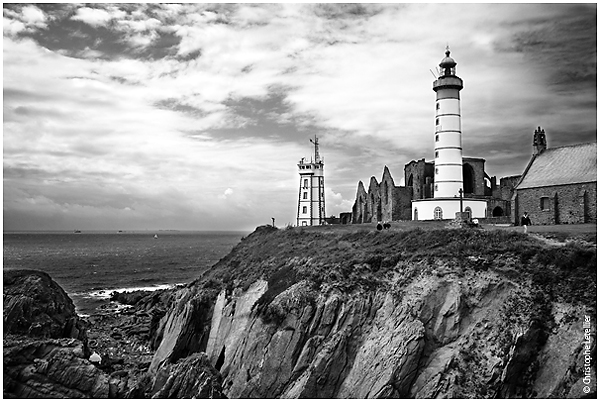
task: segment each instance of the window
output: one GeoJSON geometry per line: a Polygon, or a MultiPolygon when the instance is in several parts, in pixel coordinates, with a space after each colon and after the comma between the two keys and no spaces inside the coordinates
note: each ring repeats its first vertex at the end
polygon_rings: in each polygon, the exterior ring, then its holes
{"type": "Polygon", "coordinates": [[[304,179],[304,188],[308,188],[308,179],[304,179]]]}
{"type": "Polygon", "coordinates": [[[466,214],[467,212],[467,219],[471,219],[472,217],[472,212],[471,208],[467,206],[464,211],[466,214]]]}
{"type": "Polygon", "coordinates": [[[436,118],[436,126],[439,125],[439,118],[436,118]]]}
{"type": "Polygon", "coordinates": [[[434,209],[434,219],[439,220],[443,219],[443,212],[441,208],[439,206],[434,209]]]}
{"type": "Polygon", "coordinates": [[[303,206],[302,211],[303,214],[306,214],[307,212],[307,207],[305,206],[303,206]]]}
{"type": "Polygon", "coordinates": [[[303,195],[303,199],[307,199],[307,192],[304,192],[303,195]]]}
{"type": "Polygon", "coordinates": [[[302,221],[302,226],[307,226],[307,222],[306,221],[302,221]]]}
{"type": "Polygon", "coordinates": [[[548,197],[541,197],[540,200],[540,209],[545,211],[549,211],[550,209],[550,198],[548,197]]]}
{"type": "Polygon", "coordinates": [[[439,152],[437,151],[435,151],[435,158],[438,158],[439,156],[439,152]]]}
{"type": "Polygon", "coordinates": [[[436,103],[436,110],[439,110],[440,108],[440,104],[438,103],[436,103]]]}
{"type": "Polygon", "coordinates": [[[438,186],[439,185],[435,184],[434,189],[436,191],[438,191],[438,186]]]}
{"type": "Polygon", "coordinates": [[[437,175],[439,172],[438,168],[435,168],[435,174],[437,175]]]}
{"type": "Polygon", "coordinates": [[[435,141],[438,142],[439,140],[439,135],[436,135],[435,137],[435,141]]]}

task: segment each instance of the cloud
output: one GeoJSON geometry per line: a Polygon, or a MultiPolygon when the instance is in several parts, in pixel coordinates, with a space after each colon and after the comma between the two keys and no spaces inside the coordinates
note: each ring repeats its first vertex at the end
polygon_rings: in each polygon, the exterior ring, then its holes
{"type": "Polygon", "coordinates": [[[596,115],[596,5],[364,4],[138,4],[85,6],[65,4],[31,6],[11,5],[4,9],[4,126],[5,214],[27,221],[68,225],[70,215],[91,225],[128,223],[141,229],[151,224],[191,228],[240,227],[276,220],[294,222],[297,203],[297,161],[312,151],[307,139],[318,134],[326,162],[327,215],[350,211],[358,181],[380,176],[386,164],[399,185],[402,181],[404,164],[414,159],[432,159],[435,97],[430,69],[435,69],[448,42],[466,86],[461,93],[464,155],[486,158],[489,175],[517,174],[529,158],[532,129],[544,125],[552,146],[595,139],[596,115]]]}
{"type": "Polygon", "coordinates": [[[219,195],[219,199],[223,199],[224,200],[228,198],[228,196],[232,195],[233,194],[233,190],[231,188],[227,188],[223,193],[224,194],[219,195]]]}
{"type": "Polygon", "coordinates": [[[75,14],[71,18],[72,20],[81,21],[86,23],[95,27],[104,26],[110,21],[117,18],[123,18],[126,14],[125,12],[120,10],[116,7],[112,6],[113,7],[107,7],[106,9],[86,7],[78,8],[75,14]]]}

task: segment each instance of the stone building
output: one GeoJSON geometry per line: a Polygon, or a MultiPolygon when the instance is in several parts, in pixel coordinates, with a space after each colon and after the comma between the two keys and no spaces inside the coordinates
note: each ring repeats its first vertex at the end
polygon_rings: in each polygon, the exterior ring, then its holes
{"type": "Polygon", "coordinates": [[[534,225],[590,223],[597,223],[597,143],[579,144],[547,149],[544,130],[539,128],[534,135],[534,153],[520,180],[517,184],[512,199],[514,207],[512,219],[515,224],[519,224],[520,216],[527,212],[534,225]]]}
{"type": "Polygon", "coordinates": [[[361,180],[359,183],[355,201],[352,212],[352,223],[359,223],[402,220],[409,220],[411,215],[410,208],[410,204],[412,197],[412,189],[401,186],[396,186],[387,166],[385,166],[381,182],[377,182],[376,177],[371,177],[367,193],[361,180]]]}
{"type": "MultiPolygon", "coordinates": [[[[381,183],[375,177],[371,177],[368,189],[365,189],[363,182],[359,182],[352,212],[352,223],[363,223],[405,220],[412,220],[411,202],[415,200],[432,199],[434,192],[434,162],[422,159],[411,161],[404,166],[404,172],[405,186],[396,186],[387,166],[385,165],[381,183]]],[[[471,198],[486,200],[488,204],[486,217],[505,218],[511,217],[511,200],[515,186],[521,176],[513,176],[501,178],[498,186],[496,176],[490,177],[485,171],[485,158],[463,157],[463,179],[465,195],[471,198]]]]}

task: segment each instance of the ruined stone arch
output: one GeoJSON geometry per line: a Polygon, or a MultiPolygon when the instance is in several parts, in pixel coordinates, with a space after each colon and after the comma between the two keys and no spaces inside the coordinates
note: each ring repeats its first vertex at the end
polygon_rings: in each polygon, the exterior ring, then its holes
{"type": "Polygon", "coordinates": [[[473,167],[469,163],[465,163],[463,166],[463,190],[465,194],[473,194],[476,187],[475,184],[475,175],[473,167]]]}

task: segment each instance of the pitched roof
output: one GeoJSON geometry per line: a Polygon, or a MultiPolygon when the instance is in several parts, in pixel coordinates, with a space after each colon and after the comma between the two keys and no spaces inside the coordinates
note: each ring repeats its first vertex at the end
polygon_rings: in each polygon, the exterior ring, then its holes
{"type": "Polygon", "coordinates": [[[569,184],[591,182],[597,182],[597,143],[587,143],[555,148],[551,148],[546,150],[539,155],[535,156],[529,167],[524,173],[523,177],[517,188],[520,189],[537,187],[569,184]]]}

